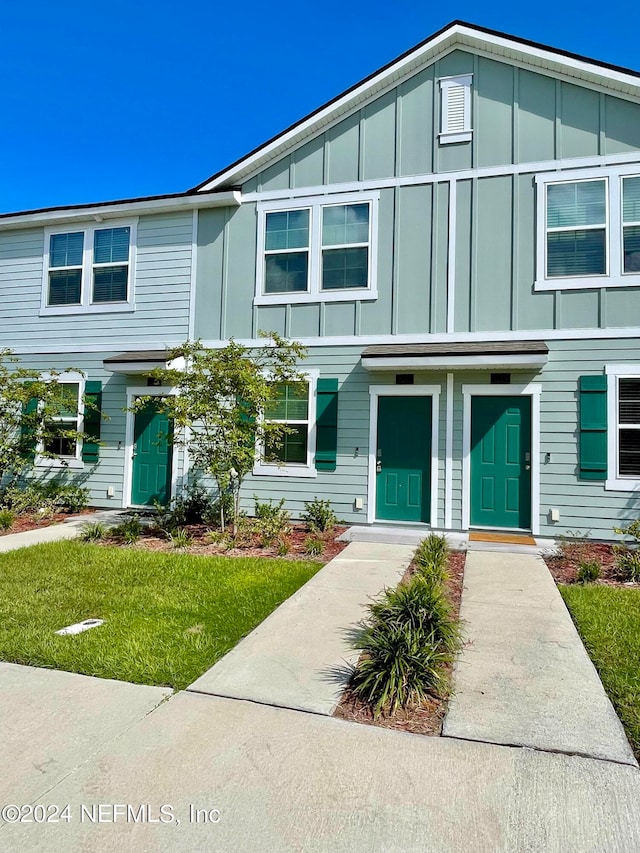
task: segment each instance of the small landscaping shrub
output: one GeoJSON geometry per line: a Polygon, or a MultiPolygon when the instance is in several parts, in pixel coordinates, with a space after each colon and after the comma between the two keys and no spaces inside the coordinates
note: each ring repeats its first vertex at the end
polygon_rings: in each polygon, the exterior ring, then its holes
{"type": "Polygon", "coordinates": [[[0,509],[0,530],[10,530],[13,525],[15,521],[15,514],[12,510],[4,508],[6,509],[0,509]]]}
{"type": "Polygon", "coordinates": [[[142,526],[138,516],[135,515],[124,521],[112,529],[112,535],[123,540],[127,544],[136,544],[142,533],[142,526]]]}
{"type": "Polygon", "coordinates": [[[88,490],[79,486],[54,480],[44,482],[34,482],[22,485],[14,483],[5,489],[2,496],[2,503],[8,508],[14,511],[16,515],[38,512],[44,510],[51,514],[55,512],[79,512],[87,506],[88,498],[88,490]]]}
{"type": "Polygon", "coordinates": [[[302,519],[312,531],[321,532],[331,531],[336,525],[338,521],[336,514],[331,508],[331,502],[327,499],[318,499],[316,496],[313,501],[304,503],[305,511],[301,516],[302,519]]]}
{"type": "Polygon", "coordinates": [[[108,529],[105,524],[98,522],[84,524],[80,536],[81,540],[85,542],[93,542],[105,540],[108,537],[109,533],[108,529]]]}
{"type": "Polygon", "coordinates": [[[184,528],[178,528],[169,534],[169,538],[174,548],[179,549],[183,549],[188,547],[192,544],[193,540],[188,531],[184,528]]]}
{"type": "Polygon", "coordinates": [[[582,560],[579,565],[576,578],[578,583],[589,583],[593,582],[599,578],[601,573],[601,566],[598,560],[593,559],[591,560],[582,560]]]}
{"type": "Polygon", "coordinates": [[[363,654],[355,671],[352,684],[354,693],[372,706],[376,717],[422,701],[430,694],[442,693],[447,685],[448,677],[445,665],[451,661],[459,642],[458,626],[452,616],[450,606],[439,586],[417,575],[408,582],[392,590],[386,590],[381,598],[369,605],[369,619],[355,645],[363,654]]]}
{"type": "Polygon", "coordinates": [[[561,558],[578,564],[581,560],[589,559],[589,531],[569,530],[566,535],[561,535],[557,538],[559,553],[561,558]]]}
{"type": "Polygon", "coordinates": [[[270,499],[268,502],[260,502],[258,498],[254,494],[255,508],[255,531],[259,537],[263,546],[269,546],[279,537],[289,532],[290,519],[290,515],[288,511],[284,509],[285,499],[281,498],[279,502],[274,505],[270,499]]]}
{"type": "Polygon", "coordinates": [[[416,552],[415,559],[419,574],[437,584],[442,584],[448,577],[448,567],[449,549],[445,537],[432,533],[424,540],[420,544],[416,552]]]}
{"type": "Polygon", "coordinates": [[[618,534],[630,537],[632,542],[614,546],[613,550],[616,555],[616,571],[621,579],[628,582],[640,582],[640,520],[635,520],[622,528],[614,528],[614,531],[618,534]]]}
{"type": "Polygon", "coordinates": [[[290,552],[291,548],[291,538],[287,535],[283,535],[278,538],[277,543],[277,552],[278,556],[286,556],[290,552]]]}
{"type": "Polygon", "coordinates": [[[307,555],[312,556],[317,556],[321,555],[324,549],[324,543],[322,539],[317,536],[308,536],[304,542],[304,550],[307,555]]]}

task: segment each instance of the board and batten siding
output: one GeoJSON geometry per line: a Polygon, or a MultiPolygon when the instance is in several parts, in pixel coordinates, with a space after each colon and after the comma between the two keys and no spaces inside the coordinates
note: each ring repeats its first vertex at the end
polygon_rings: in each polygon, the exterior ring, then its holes
{"type": "MultiPolygon", "coordinates": [[[[106,349],[112,341],[122,345],[156,341],[160,348],[166,343],[177,343],[188,338],[192,258],[193,216],[191,212],[164,215],[143,216],[138,219],[135,280],[135,311],[107,313],[78,313],[54,316],[39,316],[41,301],[43,275],[44,229],[12,230],[0,233],[0,300],[3,306],[0,316],[0,335],[4,346],[22,349],[36,343],[40,347],[67,344],[72,340],[79,345],[104,345],[106,349]]],[[[81,223],[68,225],[69,230],[82,227],[81,223]]]]}
{"type": "Polygon", "coordinates": [[[538,164],[562,158],[567,169],[572,159],[640,151],[640,104],[457,49],[421,71],[246,181],[241,190],[250,197],[236,210],[206,210],[199,213],[196,334],[206,340],[256,337],[260,330],[297,338],[376,335],[613,328],[637,325],[640,314],[640,288],[627,287],[534,292],[536,253],[536,206],[535,169],[514,175],[503,173],[514,164],[538,164]],[[338,194],[342,183],[352,191],[364,180],[368,189],[387,178],[406,178],[408,185],[380,188],[377,254],[377,300],[254,306],[258,220],[255,201],[264,193],[285,199],[291,190],[332,188],[338,194]],[[444,146],[438,141],[439,117],[438,77],[472,73],[472,142],[444,146]],[[451,184],[448,172],[471,169],[490,169],[492,174],[461,176],[451,184]],[[452,325],[447,322],[447,299],[454,304],[452,325]],[[449,216],[455,191],[455,216],[449,216]]]}

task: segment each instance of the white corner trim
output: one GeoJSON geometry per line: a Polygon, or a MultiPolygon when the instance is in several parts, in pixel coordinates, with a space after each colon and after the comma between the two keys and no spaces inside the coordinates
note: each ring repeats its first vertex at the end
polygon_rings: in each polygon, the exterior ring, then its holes
{"type": "Polygon", "coordinates": [[[445,430],[445,495],[444,499],[445,515],[444,525],[446,530],[451,530],[453,526],[453,444],[454,396],[454,377],[453,373],[447,373],[446,384],[446,407],[445,430]]]}
{"type": "MultiPolygon", "coordinates": [[[[127,405],[125,431],[123,486],[123,508],[133,507],[131,499],[133,463],[134,427],[135,413],[131,409],[135,398],[145,396],[168,396],[177,394],[178,390],[172,386],[129,386],[126,390],[127,405]]],[[[178,445],[174,443],[172,447],[171,499],[176,498],[180,471],[178,445]]]]}
{"type": "Polygon", "coordinates": [[[314,464],[314,459],[316,448],[316,419],[317,397],[317,383],[320,373],[319,369],[311,369],[300,372],[301,377],[307,380],[309,386],[307,461],[304,465],[268,463],[261,459],[262,448],[256,441],[256,460],[252,472],[254,476],[264,477],[317,478],[317,471],[314,464]]]}
{"type": "Polygon", "coordinates": [[[466,384],[462,385],[463,401],[463,447],[462,470],[462,530],[468,530],[470,526],[470,464],[471,442],[471,401],[473,396],[531,396],[531,402],[531,519],[531,531],[534,536],[539,534],[540,516],[540,405],[542,385],[538,383],[530,383],[522,385],[502,385],[466,384]]]}
{"type": "Polygon", "coordinates": [[[439,462],[439,399],[442,389],[440,385],[370,385],[369,389],[370,399],[369,426],[369,445],[367,499],[367,521],[370,525],[376,521],[376,463],[378,412],[378,397],[383,396],[432,396],[431,464],[430,526],[434,529],[438,528],[439,462]]]}
{"type": "Polygon", "coordinates": [[[618,444],[619,425],[618,420],[618,378],[636,376],[640,378],[640,363],[633,364],[626,363],[622,364],[605,364],[605,374],[607,378],[607,477],[604,484],[605,491],[639,492],[640,488],[640,478],[626,477],[621,477],[618,472],[619,467],[618,444]]]}

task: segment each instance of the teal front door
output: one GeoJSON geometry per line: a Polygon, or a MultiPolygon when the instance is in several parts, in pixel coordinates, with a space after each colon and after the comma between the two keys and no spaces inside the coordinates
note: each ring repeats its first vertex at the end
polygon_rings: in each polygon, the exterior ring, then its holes
{"type": "Polygon", "coordinates": [[[173,431],[173,424],[165,414],[159,410],[158,403],[152,400],[134,415],[134,437],[131,504],[138,506],[152,506],[156,502],[165,505],[171,500],[172,444],[169,439],[173,431]]]}
{"type": "Polygon", "coordinates": [[[431,493],[431,433],[432,403],[431,397],[409,396],[382,396],[378,398],[376,498],[376,519],[381,520],[428,522],[430,517],[431,493]]]}
{"type": "Polygon", "coordinates": [[[470,526],[531,529],[531,397],[502,396],[472,397],[471,408],[470,497],[470,526]]]}

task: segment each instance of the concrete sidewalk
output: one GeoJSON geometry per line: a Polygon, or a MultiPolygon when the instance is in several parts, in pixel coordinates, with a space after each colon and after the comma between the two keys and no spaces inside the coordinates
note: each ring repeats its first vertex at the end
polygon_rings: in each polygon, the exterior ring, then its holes
{"type": "Polygon", "coordinates": [[[581,641],[552,577],[540,556],[469,551],[466,562],[461,612],[466,643],[456,665],[454,675],[455,690],[444,725],[443,735],[490,743],[525,746],[542,750],[587,756],[637,766],[634,757],[619,720],[581,641]]]}
{"type": "Polygon", "coordinates": [[[415,548],[407,545],[352,543],[266,619],[222,659],[190,686],[188,690],[329,715],[336,707],[359,654],[350,647],[349,640],[354,628],[365,614],[364,605],[386,586],[395,586],[412,559],[415,548]]]}
{"type": "Polygon", "coordinates": [[[70,805],[70,823],[0,825],[1,851],[169,851],[234,851],[337,853],[461,853],[532,853],[584,853],[589,850],[622,853],[640,849],[640,775],[635,768],[587,759],[403,733],[290,710],[183,692],[168,700],[54,787],[46,786],[38,773],[24,763],[10,769],[11,776],[28,775],[30,782],[29,802],[70,805]],[[143,804],[145,817],[137,823],[114,811],[112,804],[130,804],[135,815],[143,804]],[[158,822],[160,805],[171,806],[168,823],[158,822]],[[103,804],[104,823],[90,817],[96,804],[103,804]],[[81,805],[90,811],[82,818],[81,805]]]}
{"type": "Polygon", "coordinates": [[[108,526],[118,524],[122,519],[124,512],[116,510],[104,510],[89,514],[70,517],[64,522],[33,530],[0,536],[0,553],[7,552],[34,545],[76,538],[80,533],[85,525],[97,522],[102,522],[108,526]]]}

